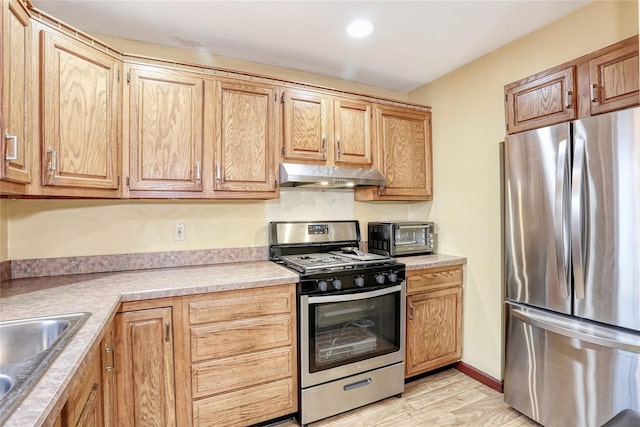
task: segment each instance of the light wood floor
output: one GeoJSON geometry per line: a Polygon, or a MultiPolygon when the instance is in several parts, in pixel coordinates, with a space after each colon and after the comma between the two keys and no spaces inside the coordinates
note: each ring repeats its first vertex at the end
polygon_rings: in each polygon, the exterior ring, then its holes
{"type": "MultiPolygon", "coordinates": [[[[502,426],[506,427],[539,426],[538,424],[508,406],[503,400],[503,395],[454,369],[450,369],[406,384],[402,398],[392,397],[364,407],[310,424],[311,427],[385,427],[450,426],[497,427],[502,426]]],[[[289,427],[300,426],[296,421],[288,421],[278,425],[278,427],[289,427]]]]}

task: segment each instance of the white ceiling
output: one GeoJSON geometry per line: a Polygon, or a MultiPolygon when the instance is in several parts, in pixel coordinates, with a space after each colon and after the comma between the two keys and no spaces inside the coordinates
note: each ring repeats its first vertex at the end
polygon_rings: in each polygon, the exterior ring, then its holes
{"type": "Polygon", "coordinates": [[[577,0],[443,1],[299,1],[127,0],[31,0],[36,7],[85,32],[172,46],[238,59],[294,69],[404,92],[408,92],[527,34],[589,3],[577,0]],[[368,18],[376,27],[374,34],[366,39],[350,39],[345,32],[346,23],[357,18],[368,18]]]}

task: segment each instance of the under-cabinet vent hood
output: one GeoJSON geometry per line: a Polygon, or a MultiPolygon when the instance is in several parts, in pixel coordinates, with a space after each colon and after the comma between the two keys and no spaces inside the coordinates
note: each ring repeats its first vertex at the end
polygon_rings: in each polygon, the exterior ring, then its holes
{"type": "Polygon", "coordinates": [[[280,166],[280,180],[281,186],[286,187],[325,188],[355,188],[371,186],[384,186],[386,181],[385,177],[376,169],[323,166],[300,164],[282,163],[280,166]]]}

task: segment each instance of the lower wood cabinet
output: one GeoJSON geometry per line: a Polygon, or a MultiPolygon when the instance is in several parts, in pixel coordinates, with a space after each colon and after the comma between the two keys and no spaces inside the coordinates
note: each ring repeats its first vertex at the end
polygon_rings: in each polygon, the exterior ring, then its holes
{"type": "Polygon", "coordinates": [[[116,336],[116,378],[117,400],[117,426],[154,426],[161,427],[176,426],[173,321],[172,307],[168,306],[118,313],[115,318],[116,336]]]}
{"type": "Polygon", "coordinates": [[[64,427],[76,427],[103,426],[103,404],[102,395],[103,390],[101,371],[101,361],[98,346],[90,352],[75,379],[75,384],[67,401],[61,412],[60,425],[64,427]]]}
{"type": "Polygon", "coordinates": [[[463,276],[462,265],[451,266],[411,271],[407,271],[407,301],[405,378],[420,374],[461,360],[462,344],[462,280],[463,276]]]}
{"type": "Polygon", "coordinates": [[[190,328],[192,411],[192,420],[195,427],[247,426],[297,412],[297,374],[295,322],[295,284],[198,295],[185,298],[185,316],[189,317],[190,328]]]}

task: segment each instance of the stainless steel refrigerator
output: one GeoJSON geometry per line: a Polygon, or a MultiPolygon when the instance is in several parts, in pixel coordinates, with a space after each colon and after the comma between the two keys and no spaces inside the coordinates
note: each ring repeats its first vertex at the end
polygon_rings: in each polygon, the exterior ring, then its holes
{"type": "Polygon", "coordinates": [[[582,426],[640,425],[640,107],[508,136],[504,146],[504,183],[505,269],[507,317],[504,400],[516,409],[545,426],[582,426]]]}

